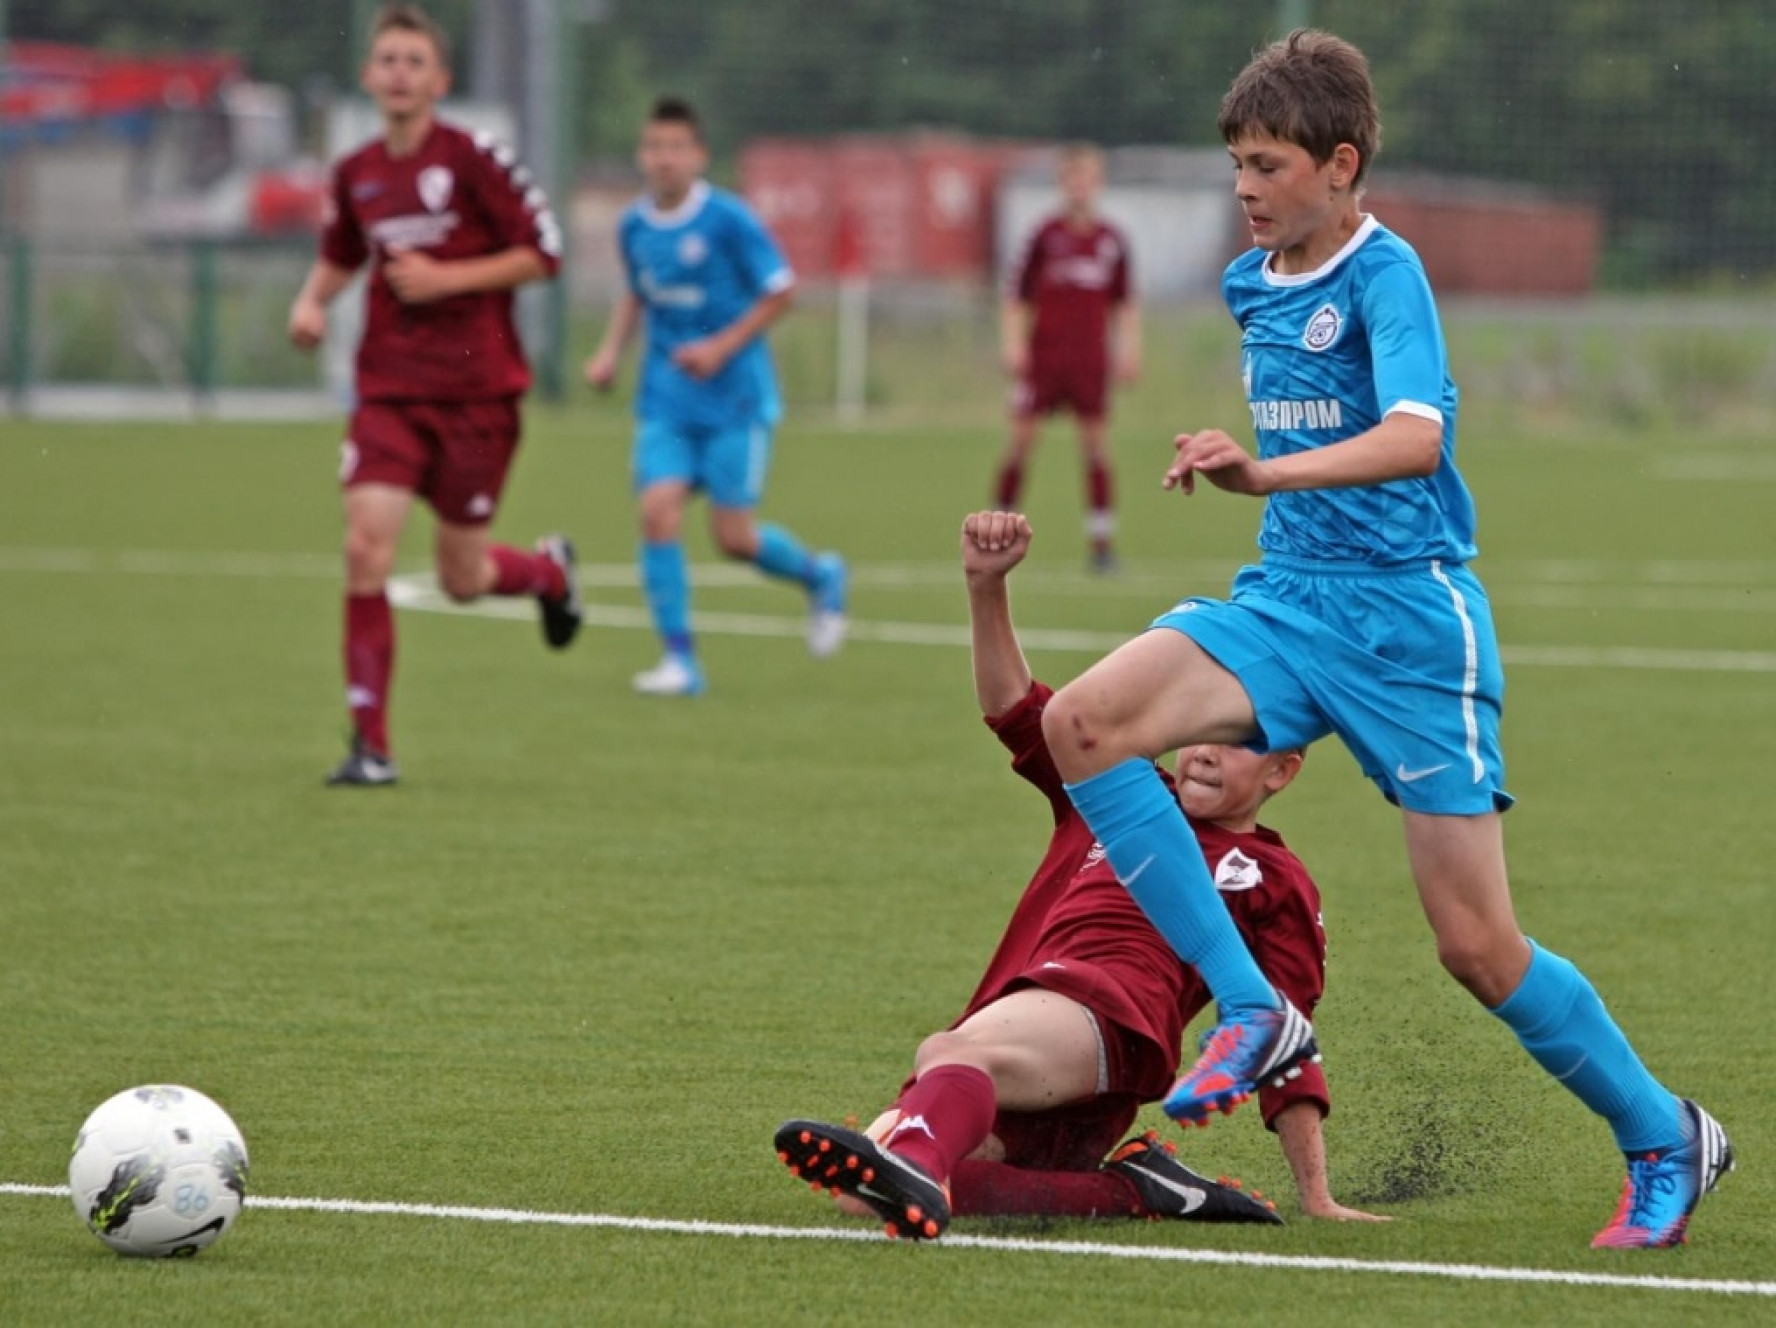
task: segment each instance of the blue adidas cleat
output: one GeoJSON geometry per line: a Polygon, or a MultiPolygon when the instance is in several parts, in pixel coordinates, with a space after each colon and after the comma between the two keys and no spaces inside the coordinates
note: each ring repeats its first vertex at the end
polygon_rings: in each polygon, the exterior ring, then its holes
{"type": "Polygon", "coordinates": [[[1685,1136],[1683,1142],[1667,1151],[1628,1156],[1628,1172],[1613,1220],[1592,1239],[1591,1248],[1663,1248],[1685,1243],[1689,1219],[1700,1201],[1735,1164],[1733,1149],[1723,1127],[1693,1101],[1684,1098],[1681,1103],[1685,1136]]]}
{"type": "Polygon", "coordinates": [[[830,552],[817,555],[815,559],[816,584],[810,594],[810,616],[807,632],[807,643],[810,653],[817,658],[826,658],[836,653],[844,642],[848,629],[847,609],[848,567],[840,555],[830,552]]]}
{"type": "Polygon", "coordinates": [[[1161,1105],[1168,1116],[1184,1124],[1206,1125],[1212,1112],[1230,1113],[1265,1082],[1280,1086],[1288,1079],[1299,1077],[1303,1063],[1320,1061],[1311,1023],[1286,999],[1280,1009],[1220,1022],[1210,1033],[1195,1065],[1179,1080],[1161,1105]]]}

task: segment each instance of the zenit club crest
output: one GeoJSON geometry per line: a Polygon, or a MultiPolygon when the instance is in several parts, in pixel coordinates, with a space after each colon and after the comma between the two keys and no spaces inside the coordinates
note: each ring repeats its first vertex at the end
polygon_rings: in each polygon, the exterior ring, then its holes
{"type": "Polygon", "coordinates": [[[1317,353],[1326,351],[1336,342],[1342,331],[1344,323],[1342,316],[1336,307],[1328,303],[1316,311],[1308,321],[1303,334],[1302,343],[1309,351],[1317,353]]]}

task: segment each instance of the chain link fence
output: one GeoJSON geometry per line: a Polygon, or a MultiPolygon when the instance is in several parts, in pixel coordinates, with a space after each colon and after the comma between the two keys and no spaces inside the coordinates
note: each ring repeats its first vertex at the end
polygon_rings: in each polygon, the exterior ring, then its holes
{"type": "MultiPolygon", "coordinates": [[[[1470,409],[1627,422],[1689,416],[1736,427],[1776,407],[1776,234],[1768,225],[1776,194],[1776,29],[1756,0],[1673,7],[1650,0],[1581,0],[1555,7],[1515,0],[1252,0],[1212,5],[1186,0],[981,0],[966,7],[926,0],[512,0],[435,0],[428,8],[452,31],[459,107],[505,125],[568,223],[570,258],[557,294],[529,300],[524,321],[545,393],[562,393],[615,288],[614,217],[639,184],[629,163],[638,122],[656,94],[683,93],[704,109],[719,181],[744,189],[778,232],[805,280],[803,310],[778,333],[791,400],[830,403],[841,249],[869,282],[868,403],[908,410],[966,400],[996,411],[992,312],[1000,266],[1018,228],[1051,200],[1049,147],[1083,137],[1112,148],[1108,208],[1131,229],[1158,348],[1186,357],[1176,391],[1221,390],[1212,278],[1238,241],[1213,123],[1219,95],[1253,48],[1300,20],[1333,28],[1369,51],[1384,109],[1384,140],[1370,206],[1420,248],[1443,300],[1470,409]]],[[[286,12],[209,0],[0,0],[7,110],[0,129],[0,356],[14,407],[160,391],[185,399],[336,410],[348,371],[343,353],[317,362],[284,344],[284,315],[310,255],[326,161],[341,151],[372,2],[329,0],[286,12]]]]}

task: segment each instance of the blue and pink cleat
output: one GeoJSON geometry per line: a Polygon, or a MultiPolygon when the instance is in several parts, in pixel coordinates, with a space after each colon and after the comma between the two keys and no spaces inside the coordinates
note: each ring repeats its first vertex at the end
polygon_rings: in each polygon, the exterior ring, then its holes
{"type": "Polygon", "coordinates": [[[1211,1032],[1195,1065],[1180,1079],[1162,1103],[1167,1116],[1184,1124],[1206,1125],[1212,1112],[1229,1113],[1266,1082],[1278,1086],[1300,1075],[1302,1065],[1321,1060],[1310,1021],[1285,999],[1281,1008],[1222,1021],[1211,1032]]]}
{"type": "Polygon", "coordinates": [[[1694,1102],[1684,1098],[1681,1102],[1684,1139],[1678,1146],[1662,1151],[1628,1156],[1628,1172],[1614,1218],[1591,1241],[1592,1248],[1663,1248],[1685,1243],[1690,1218],[1699,1202],[1735,1164],[1732,1146],[1722,1126],[1694,1102]]]}

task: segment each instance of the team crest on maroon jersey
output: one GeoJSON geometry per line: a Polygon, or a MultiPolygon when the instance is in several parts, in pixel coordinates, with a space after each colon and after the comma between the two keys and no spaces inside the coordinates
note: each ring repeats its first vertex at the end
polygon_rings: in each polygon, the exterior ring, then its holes
{"type": "Polygon", "coordinates": [[[1218,890],[1225,892],[1239,892],[1253,889],[1263,883],[1262,870],[1258,862],[1236,847],[1229,851],[1218,863],[1215,870],[1215,883],[1218,890]]]}
{"type": "Polygon", "coordinates": [[[426,167],[418,173],[416,184],[421,201],[430,213],[440,213],[450,201],[455,178],[449,168],[435,165],[426,167]]]}
{"type": "Polygon", "coordinates": [[[1310,352],[1322,352],[1330,348],[1338,338],[1343,328],[1343,317],[1334,305],[1329,303],[1320,307],[1308,321],[1303,336],[1303,344],[1310,352]]]}

